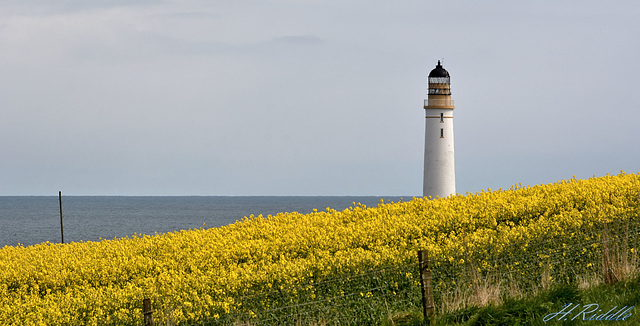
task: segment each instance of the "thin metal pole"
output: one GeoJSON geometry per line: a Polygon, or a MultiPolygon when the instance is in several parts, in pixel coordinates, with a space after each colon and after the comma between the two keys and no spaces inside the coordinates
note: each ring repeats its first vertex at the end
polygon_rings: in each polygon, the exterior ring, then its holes
{"type": "Polygon", "coordinates": [[[63,217],[62,202],[61,191],[59,191],[59,198],[60,216],[61,236],[61,240],[63,244],[64,243],[64,239],[63,224],[63,217]]]}

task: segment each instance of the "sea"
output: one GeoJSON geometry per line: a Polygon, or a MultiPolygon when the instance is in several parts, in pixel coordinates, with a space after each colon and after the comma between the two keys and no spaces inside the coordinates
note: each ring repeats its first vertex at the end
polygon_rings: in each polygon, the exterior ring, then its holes
{"type": "Polygon", "coordinates": [[[323,211],[329,208],[341,211],[360,203],[369,207],[377,206],[382,199],[385,203],[411,199],[412,197],[386,196],[62,196],[62,229],[60,218],[60,204],[58,196],[0,196],[0,248],[7,246],[29,246],[45,242],[60,243],[64,237],[64,243],[107,240],[117,238],[130,237],[136,234],[154,235],[183,230],[218,227],[231,224],[251,215],[274,215],[284,212],[310,213],[315,209],[323,211]]]}

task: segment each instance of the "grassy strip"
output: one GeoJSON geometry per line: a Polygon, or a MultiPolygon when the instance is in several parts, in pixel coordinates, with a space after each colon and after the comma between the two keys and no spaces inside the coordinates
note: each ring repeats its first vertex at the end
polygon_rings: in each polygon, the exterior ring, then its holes
{"type": "MultiPolygon", "coordinates": [[[[640,313],[636,307],[630,310],[625,314],[632,314],[625,321],[617,320],[583,320],[583,316],[587,318],[604,314],[613,309],[612,314],[625,307],[632,307],[640,305],[640,275],[629,280],[616,283],[612,285],[602,284],[586,289],[580,289],[576,284],[570,285],[557,285],[549,290],[541,292],[534,296],[518,298],[505,298],[502,304],[482,307],[473,306],[440,315],[437,321],[437,325],[463,325],[467,326],[492,325],[585,325],[593,324],[630,325],[640,325],[640,313]],[[581,305],[566,315],[549,315],[561,311],[564,305],[570,303],[581,305]],[[584,309],[592,309],[596,307],[583,308],[589,304],[598,304],[600,308],[593,313],[579,314],[584,309]],[[544,321],[545,316],[549,316],[549,320],[544,321]]],[[[397,314],[383,325],[407,326],[412,325],[424,325],[418,310],[405,313],[397,314]]]]}

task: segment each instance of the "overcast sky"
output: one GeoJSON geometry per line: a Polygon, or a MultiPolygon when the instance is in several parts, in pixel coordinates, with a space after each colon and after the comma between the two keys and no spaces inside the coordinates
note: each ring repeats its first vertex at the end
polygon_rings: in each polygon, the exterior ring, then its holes
{"type": "Polygon", "coordinates": [[[640,1],[349,1],[317,0],[211,1],[3,0],[0,4],[0,195],[81,195],[382,195],[420,196],[422,191],[424,136],[424,109],[428,73],[440,59],[451,75],[454,110],[457,191],[462,194],[483,189],[549,183],[558,180],[640,171],[640,1]]]}

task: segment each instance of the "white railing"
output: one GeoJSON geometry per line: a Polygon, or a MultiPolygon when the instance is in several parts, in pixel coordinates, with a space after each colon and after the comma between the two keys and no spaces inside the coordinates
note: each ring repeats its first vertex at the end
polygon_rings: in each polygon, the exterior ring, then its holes
{"type": "Polygon", "coordinates": [[[450,99],[425,99],[424,102],[424,107],[441,106],[454,106],[454,100],[450,99]]]}

